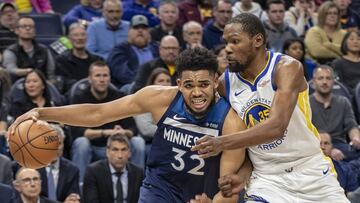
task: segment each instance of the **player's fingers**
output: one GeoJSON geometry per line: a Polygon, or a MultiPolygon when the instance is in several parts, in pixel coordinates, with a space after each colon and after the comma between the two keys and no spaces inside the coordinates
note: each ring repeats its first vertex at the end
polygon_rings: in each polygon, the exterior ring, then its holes
{"type": "Polygon", "coordinates": [[[195,145],[196,143],[196,145],[191,148],[192,151],[197,151],[207,146],[205,143],[208,141],[209,137],[206,135],[196,141],[195,145]]]}

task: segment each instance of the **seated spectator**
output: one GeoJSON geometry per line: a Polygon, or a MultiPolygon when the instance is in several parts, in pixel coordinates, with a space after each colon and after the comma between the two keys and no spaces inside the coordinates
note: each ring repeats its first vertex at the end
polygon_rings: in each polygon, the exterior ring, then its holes
{"type": "Polygon", "coordinates": [[[349,31],[359,31],[360,25],[360,15],[358,14],[349,6],[351,2],[351,0],[333,0],[334,3],[338,6],[340,13],[340,18],[341,26],[343,29],[347,29],[349,31]]]}
{"type": "Polygon", "coordinates": [[[103,0],[81,0],[79,4],[75,6],[65,14],[63,18],[64,24],[67,27],[74,23],[80,23],[86,26],[91,22],[98,19],[102,17],[102,10],[103,0]]]}
{"type": "MultiPolygon", "coordinates": [[[[13,202],[20,203],[57,203],[56,201],[50,200],[44,197],[40,196],[41,190],[41,180],[39,172],[37,170],[28,168],[21,168],[17,171],[16,175],[15,180],[13,184],[19,195],[16,196],[16,200],[13,202]]],[[[79,201],[76,202],[79,203],[79,201]]]]}
{"type": "Polygon", "coordinates": [[[214,20],[209,20],[209,21],[206,25],[203,30],[203,42],[202,42],[205,47],[209,49],[213,49],[220,44],[224,43],[223,38],[223,31],[226,23],[231,19],[232,13],[232,8],[231,10],[232,5],[230,0],[220,0],[214,5],[213,10],[213,12],[214,20]]]}
{"type": "Polygon", "coordinates": [[[340,81],[347,86],[347,87],[353,94],[355,91],[355,86],[359,83],[360,73],[360,33],[355,31],[349,31],[345,36],[343,41],[341,45],[341,51],[343,54],[343,56],[333,61],[332,65],[340,81]]]}
{"type": "Polygon", "coordinates": [[[91,203],[98,202],[96,203],[125,202],[133,203],[138,202],[140,189],[143,178],[143,170],[128,162],[131,155],[131,151],[128,139],[126,137],[119,135],[114,135],[107,138],[106,153],[106,159],[98,161],[89,165],[86,171],[83,187],[84,199],[84,203],[91,203]]]}
{"type": "Polygon", "coordinates": [[[290,27],[294,29],[299,37],[304,37],[307,30],[309,29],[316,24],[317,21],[316,6],[313,0],[294,0],[294,6],[289,8],[289,10],[285,12],[285,21],[290,27]]]}
{"type": "Polygon", "coordinates": [[[312,78],[313,70],[316,68],[317,64],[313,61],[312,60],[305,57],[305,46],[303,42],[300,38],[292,38],[294,39],[289,39],[284,42],[283,50],[285,50],[282,52],[298,60],[302,63],[304,70],[304,75],[307,81],[311,80],[312,78]]]}
{"type": "Polygon", "coordinates": [[[4,66],[16,80],[17,78],[25,76],[28,73],[36,69],[41,70],[46,76],[46,78],[52,81],[54,80],[54,72],[55,66],[53,57],[49,50],[43,45],[36,42],[35,37],[35,24],[34,20],[30,17],[22,16],[17,22],[17,26],[15,30],[18,37],[17,43],[11,45],[4,51],[4,55],[3,64],[4,66]]]}
{"type": "Polygon", "coordinates": [[[7,132],[8,122],[9,101],[8,94],[10,90],[11,84],[11,80],[10,76],[7,71],[3,68],[0,67],[0,154],[4,154],[5,155],[10,156],[8,148],[8,144],[5,136],[7,132]]]}
{"type": "MultiPolygon", "coordinates": [[[[157,125],[154,121],[151,113],[144,113],[146,114],[142,114],[134,116],[134,119],[136,123],[137,128],[139,132],[146,142],[146,154],[149,155],[151,147],[152,140],[157,129],[157,125]]],[[[168,70],[167,70],[162,67],[159,67],[152,70],[146,83],[146,86],[151,85],[171,86],[171,76],[168,70]]]]}
{"type": "Polygon", "coordinates": [[[56,71],[55,69],[56,76],[57,86],[61,93],[65,93],[69,90],[74,83],[79,80],[88,76],[88,71],[90,64],[101,59],[98,55],[94,55],[87,51],[85,46],[87,41],[87,34],[85,28],[82,24],[78,23],[73,23],[69,28],[69,38],[72,44],[73,48],[67,51],[60,55],[56,59],[56,71]]]}
{"type": "Polygon", "coordinates": [[[154,27],[160,23],[160,21],[158,17],[158,12],[159,4],[157,1],[149,0],[128,0],[130,1],[124,2],[124,14],[122,17],[123,20],[130,21],[134,15],[142,15],[146,17],[148,19],[150,27],[154,27]]]}
{"type": "Polygon", "coordinates": [[[341,29],[341,26],[339,13],[339,9],[336,4],[330,1],[328,1],[321,5],[318,11],[318,16],[317,25],[309,29],[305,37],[305,43],[307,50],[308,55],[319,63],[322,64],[330,63],[333,60],[341,56],[340,46],[346,32],[346,31],[341,29]]]}
{"type": "MultiPolygon", "coordinates": [[[[143,139],[137,135],[136,125],[132,117],[117,121],[93,128],[73,127],[71,129],[71,133],[74,140],[72,147],[72,161],[80,168],[80,182],[83,182],[84,175],[86,166],[93,160],[97,160],[105,158],[106,154],[106,141],[108,137],[116,134],[121,136],[128,137],[131,143],[133,151],[132,156],[132,163],[144,168],[145,154],[145,143],[143,139]]],[[[72,100],[72,104],[91,103],[99,103],[110,102],[126,95],[110,87],[110,71],[108,66],[104,62],[100,62],[95,62],[90,66],[88,79],[89,79],[90,86],[84,89],[74,93],[72,100]]]]}
{"type": "MultiPolygon", "coordinates": [[[[261,21],[265,21],[267,18],[267,14],[263,10],[259,3],[255,2],[252,0],[239,0],[233,5],[232,9],[233,13],[232,16],[234,17],[242,13],[249,13],[253,14],[258,17],[261,21]]],[[[267,2],[265,1],[264,1],[265,3],[267,2]]]]}
{"type": "Polygon", "coordinates": [[[51,125],[56,131],[59,138],[58,158],[46,167],[39,169],[40,176],[42,181],[41,184],[41,195],[47,197],[52,200],[63,202],[70,198],[79,197],[76,199],[80,200],[79,175],[79,169],[70,161],[62,157],[63,153],[65,135],[63,129],[58,125],[51,125]]]}
{"type": "Polygon", "coordinates": [[[13,178],[12,164],[10,159],[7,156],[0,154],[0,183],[10,185],[12,184],[13,178]]]}
{"type": "Polygon", "coordinates": [[[334,76],[332,68],[325,65],[321,65],[314,70],[313,79],[313,84],[315,91],[310,97],[310,103],[312,111],[312,121],[315,127],[323,130],[331,135],[332,142],[334,146],[331,157],[336,160],[343,160],[350,161],[360,157],[360,134],[353,110],[350,102],[343,96],[332,94],[332,90],[334,83],[334,76]],[[351,146],[347,141],[347,135],[352,144],[351,146]]]}
{"type": "Polygon", "coordinates": [[[111,70],[111,79],[114,84],[120,89],[125,85],[129,85],[134,82],[135,77],[141,65],[153,59],[158,56],[158,47],[153,43],[151,43],[151,39],[150,34],[148,21],[146,17],[141,15],[137,15],[132,18],[128,36],[128,41],[115,46],[109,55],[107,62],[111,70]]]}
{"type": "Polygon", "coordinates": [[[226,49],[225,51],[226,45],[222,44],[215,48],[214,53],[217,55],[218,67],[219,65],[217,73],[218,71],[219,76],[223,74],[228,65],[228,62],[226,58],[226,49]]]}
{"type": "Polygon", "coordinates": [[[178,5],[179,11],[179,16],[178,25],[182,26],[186,23],[190,21],[194,21],[200,23],[201,25],[205,25],[208,20],[212,18],[212,12],[211,14],[212,7],[212,3],[207,0],[183,0],[185,1],[180,1],[178,5]]]}
{"type": "Polygon", "coordinates": [[[177,21],[179,18],[179,11],[175,2],[171,0],[166,0],[161,2],[159,9],[159,14],[160,24],[151,29],[150,32],[152,41],[159,42],[160,42],[163,37],[167,35],[172,35],[177,38],[177,39],[181,46],[183,45],[182,28],[181,26],[177,25],[177,21]]]}
{"type": "Polygon", "coordinates": [[[13,101],[9,101],[11,102],[10,106],[9,115],[15,118],[28,111],[33,108],[40,107],[46,107],[62,105],[62,103],[56,103],[59,101],[54,101],[50,93],[49,88],[44,75],[41,71],[35,69],[31,71],[25,76],[23,92],[22,96],[17,96],[13,101]]]}
{"type": "Polygon", "coordinates": [[[283,45],[286,40],[288,39],[297,38],[297,35],[295,30],[293,29],[284,21],[285,5],[283,0],[271,0],[267,1],[267,11],[268,20],[264,21],[264,26],[267,36],[267,40],[268,48],[273,51],[280,52],[282,52],[283,45]]]}
{"type": "Polygon", "coordinates": [[[202,43],[203,31],[201,24],[197,23],[199,22],[192,21],[188,21],[190,22],[185,23],[183,27],[183,37],[185,44],[183,48],[185,49],[188,48],[203,47],[202,43]]]}
{"type": "MultiPolygon", "coordinates": [[[[334,159],[332,159],[333,164],[337,174],[337,178],[340,184],[340,186],[344,189],[346,194],[355,190],[359,187],[358,179],[359,173],[359,169],[355,167],[349,162],[338,161],[334,159]]],[[[333,148],[331,136],[328,133],[324,132],[319,132],[320,138],[320,145],[323,152],[325,156],[331,157],[333,148]]],[[[360,161],[360,156],[359,159],[360,161]]]]}
{"type": "Polygon", "coordinates": [[[9,3],[7,2],[15,3],[17,6],[19,10],[19,13],[28,14],[39,13],[37,14],[48,13],[54,13],[53,9],[52,11],[52,6],[50,0],[21,0],[23,1],[15,0],[4,0],[2,1],[9,3]]]}
{"type": "Polygon", "coordinates": [[[8,46],[15,43],[17,38],[17,36],[15,32],[17,22],[19,17],[16,6],[12,3],[2,3],[0,6],[0,53],[2,53],[7,47],[8,46]]]}
{"type": "Polygon", "coordinates": [[[347,196],[351,203],[360,203],[360,187],[355,190],[356,191],[350,192],[348,193],[347,196]]]}
{"type": "Polygon", "coordinates": [[[171,76],[171,81],[172,85],[177,85],[176,80],[178,76],[176,71],[175,64],[175,60],[178,55],[180,51],[180,47],[177,40],[174,36],[166,36],[161,40],[159,48],[159,53],[160,57],[154,59],[142,65],[139,69],[135,78],[135,82],[133,86],[131,92],[135,92],[144,87],[150,76],[152,71],[156,68],[161,67],[169,72],[171,76]]]}
{"type": "Polygon", "coordinates": [[[14,203],[15,199],[16,199],[16,195],[14,190],[11,186],[4,184],[0,183],[0,195],[2,203],[14,203]]]}
{"type": "Polygon", "coordinates": [[[100,56],[104,59],[107,59],[108,55],[113,48],[122,42],[126,42],[128,38],[129,22],[121,20],[123,13],[123,7],[121,1],[117,0],[105,0],[103,4],[103,8],[102,12],[104,19],[97,20],[90,23],[87,30],[88,38],[86,47],[91,53],[100,56]]]}

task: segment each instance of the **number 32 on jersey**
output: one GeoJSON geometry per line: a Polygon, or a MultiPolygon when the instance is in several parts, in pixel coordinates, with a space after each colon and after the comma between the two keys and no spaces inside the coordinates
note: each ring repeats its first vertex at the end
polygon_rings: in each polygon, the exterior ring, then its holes
{"type": "MultiPolygon", "coordinates": [[[[186,154],[186,151],[173,147],[171,150],[177,154],[173,157],[176,161],[176,163],[171,163],[171,165],[175,170],[179,171],[183,171],[185,167],[185,162],[183,158],[184,154],[186,154]]],[[[204,159],[200,158],[199,155],[195,154],[194,154],[190,156],[191,159],[199,163],[198,164],[198,165],[187,172],[188,173],[195,175],[204,175],[204,172],[200,170],[205,166],[205,162],[204,159]]]]}

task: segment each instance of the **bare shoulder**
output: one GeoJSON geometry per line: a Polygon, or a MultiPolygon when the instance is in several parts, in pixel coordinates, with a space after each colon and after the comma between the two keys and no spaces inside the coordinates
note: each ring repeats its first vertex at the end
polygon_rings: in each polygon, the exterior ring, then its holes
{"type": "Polygon", "coordinates": [[[287,55],[283,55],[279,61],[277,65],[277,70],[282,69],[287,69],[288,71],[292,71],[296,72],[301,71],[303,72],[303,66],[301,62],[287,55]]]}
{"type": "Polygon", "coordinates": [[[224,124],[223,130],[223,134],[231,134],[239,131],[247,129],[244,123],[240,117],[238,115],[234,109],[230,108],[230,109],[225,119],[224,124]]]}
{"type": "Polygon", "coordinates": [[[299,92],[305,90],[307,87],[306,81],[304,75],[304,68],[301,62],[289,56],[285,55],[283,55],[277,65],[275,75],[275,83],[279,90],[280,89],[295,90],[299,92]]]}

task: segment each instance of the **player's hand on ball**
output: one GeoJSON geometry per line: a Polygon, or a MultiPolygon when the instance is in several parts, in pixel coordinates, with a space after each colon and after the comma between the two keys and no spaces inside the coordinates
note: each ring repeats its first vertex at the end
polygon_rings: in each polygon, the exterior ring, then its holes
{"type": "Polygon", "coordinates": [[[206,135],[196,141],[196,145],[191,148],[192,151],[197,151],[201,158],[207,158],[209,157],[218,155],[222,150],[223,152],[223,145],[220,139],[217,138],[212,136],[206,135]]]}
{"type": "Polygon", "coordinates": [[[16,119],[8,129],[8,131],[10,134],[8,136],[14,135],[16,127],[21,123],[26,120],[30,120],[31,118],[35,123],[38,120],[39,116],[39,114],[36,109],[32,109],[26,113],[16,118],[16,119]]]}
{"type": "Polygon", "coordinates": [[[204,192],[202,195],[197,195],[196,194],[195,199],[191,199],[190,202],[191,203],[212,203],[212,200],[209,198],[207,196],[204,192]]]}
{"type": "Polygon", "coordinates": [[[231,197],[231,196],[239,194],[241,190],[243,190],[247,182],[247,180],[246,179],[241,177],[236,174],[230,174],[219,178],[218,181],[218,186],[221,192],[224,197],[231,197]]]}

